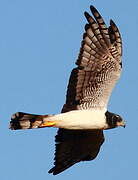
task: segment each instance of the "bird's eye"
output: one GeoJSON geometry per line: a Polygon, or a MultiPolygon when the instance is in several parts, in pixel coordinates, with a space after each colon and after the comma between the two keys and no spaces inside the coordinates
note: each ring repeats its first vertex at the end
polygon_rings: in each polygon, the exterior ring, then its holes
{"type": "Polygon", "coordinates": [[[121,122],[122,120],[120,116],[118,115],[117,114],[115,118],[117,122],[121,122]]]}
{"type": "Polygon", "coordinates": [[[118,115],[114,115],[113,117],[113,121],[116,122],[119,120],[119,116],[118,115]]]}

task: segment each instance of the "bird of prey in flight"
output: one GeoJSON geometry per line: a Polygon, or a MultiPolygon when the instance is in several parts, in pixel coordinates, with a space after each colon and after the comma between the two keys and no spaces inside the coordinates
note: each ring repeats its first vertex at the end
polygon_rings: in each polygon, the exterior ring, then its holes
{"type": "Polygon", "coordinates": [[[112,113],[107,110],[107,106],[112,90],[120,76],[122,67],[122,63],[121,59],[122,55],[122,43],[119,31],[115,23],[111,19],[109,27],[107,27],[102,17],[94,6],[90,6],[91,15],[86,12],[84,13],[88,22],[85,26],[85,30],[78,58],[76,61],[76,66],[71,73],[67,90],[66,101],[60,114],[46,115],[38,115],[21,112],[17,112],[11,117],[10,126],[11,130],[22,129],[28,129],[50,127],[54,127],[59,128],[55,138],[56,146],[54,167],[48,171],[49,173],[58,174],[75,164],[81,161],[87,161],[95,159],[99,152],[100,148],[104,141],[103,130],[115,128],[119,126],[125,127],[125,123],[119,115],[112,113]]]}

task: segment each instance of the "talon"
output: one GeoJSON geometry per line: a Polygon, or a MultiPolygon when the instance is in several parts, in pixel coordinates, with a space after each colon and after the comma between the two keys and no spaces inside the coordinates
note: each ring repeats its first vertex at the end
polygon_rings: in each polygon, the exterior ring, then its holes
{"type": "Polygon", "coordinates": [[[52,127],[57,123],[54,121],[46,121],[48,122],[44,122],[38,127],[52,127]]]}

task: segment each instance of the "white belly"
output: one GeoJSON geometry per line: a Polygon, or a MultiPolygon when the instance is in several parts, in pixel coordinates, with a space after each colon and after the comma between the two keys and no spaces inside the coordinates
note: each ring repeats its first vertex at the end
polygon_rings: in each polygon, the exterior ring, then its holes
{"type": "Polygon", "coordinates": [[[48,121],[57,121],[55,127],[69,129],[83,130],[88,129],[86,130],[95,129],[105,129],[106,125],[107,127],[105,115],[106,109],[102,109],[104,110],[76,110],[51,116],[52,117],[47,118],[48,121]]]}

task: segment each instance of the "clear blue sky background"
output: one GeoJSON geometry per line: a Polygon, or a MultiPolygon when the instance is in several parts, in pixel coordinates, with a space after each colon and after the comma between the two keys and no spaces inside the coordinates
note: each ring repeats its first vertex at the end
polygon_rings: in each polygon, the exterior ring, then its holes
{"type": "Polygon", "coordinates": [[[1,0],[0,3],[0,93],[0,180],[37,180],[58,179],[63,180],[78,179],[113,180],[120,179],[131,180],[129,179],[138,180],[138,120],[137,116],[138,110],[138,99],[137,95],[138,89],[138,62],[137,53],[138,49],[137,45],[138,39],[137,35],[138,27],[138,0],[128,1],[117,0],[113,1],[107,0],[103,1],[99,0],[87,0],[83,1],[79,0],[61,0],[57,1],[51,0],[1,0]],[[123,72],[120,80],[113,92],[110,102],[109,110],[117,113],[123,116],[127,123],[126,129],[120,128],[105,132],[106,140],[96,160],[77,164],[61,174],[55,177],[46,172],[53,166],[54,150],[54,137],[56,133],[56,129],[44,129],[20,131],[12,131],[8,129],[10,118],[12,114],[18,111],[41,114],[56,113],[60,112],[62,106],[65,101],[66,88],[71,69],[75,66],[74,63],[78,55],[83,32],[86,21],[83,14],[86,10],[88,11],[91,4],[95,5],[102,15],[108,25],[110,17],[114,20],[118,26],[121,32],[123,40],[123,72]]]}

